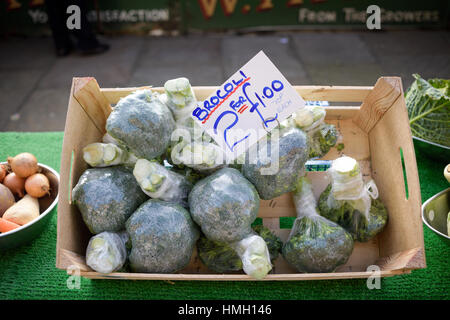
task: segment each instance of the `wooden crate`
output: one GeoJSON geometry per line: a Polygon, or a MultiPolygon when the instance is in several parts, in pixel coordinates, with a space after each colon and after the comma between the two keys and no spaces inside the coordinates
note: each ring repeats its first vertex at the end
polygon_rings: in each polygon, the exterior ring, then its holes
{"type": "MultiPolygon", "coordinates": [[[[378,186],[380,197],[389,211],[389,221],[384,231],[367,243],[355,243],[354,250],[348,262],[333,273],[320,273],[306,274],[298,273],[280,257],[276,260],[273,270],[264,280],[298,280],[366,278],[374,274],[367,270],[368,266],[377,265],[380,269],[380,276],[390,276],[407,273],[426,267],[424,248],[422,223],[420,215],[421,197],[415,156],[401,82],[398,77],[381,77],[373,87],[319,86],[295,86],[305,100],[324,100],[341,103],[362,102],[360,106],[339,106],[327,107],[326,122],[335,124],[340,132],[345,147],[342,152],[360,161],[365,180],[372,176],[378,186]],[[406,192],[400,149],[403,153],[408,192],[406,192]]],[[[146,280],[255,280],[242,273],[220,274],[211,272],[199,260],[195,251],[189,265],[182,271],[172,274],[120,273],[102,274],[93,271],[86,265],[84,255],[90,235],[76,206],[71,205],[71,190],[87,166],[82,157],[82,148],[89,143],[100,141],[105,131],[106,120],[111,110],[111,105],[138,88],[100,88],[94,78],[74,78],[70,94],[65,130],[61,166],[61,189],[59,195],[56,268],[63,269],[78,267],[82,276],[89,278],[146,280]]],[[[290,229],[280,229],[280,217],[296,216],[290,193],[269,201],[261,201],[259,215],[265,224],[285,241],[290,229]]],[[[324,172],[308,173],[313,182],[316,198],[329,182],[324,172]]],[[[194,91],[199,100],[207,98],[217,87],[195,87],[194,91]]],[[[341,154],[334,147],[324,158],[333,160],[341,154]]],[[[161,93],[163,88],[153,88],[161,93]]]]}

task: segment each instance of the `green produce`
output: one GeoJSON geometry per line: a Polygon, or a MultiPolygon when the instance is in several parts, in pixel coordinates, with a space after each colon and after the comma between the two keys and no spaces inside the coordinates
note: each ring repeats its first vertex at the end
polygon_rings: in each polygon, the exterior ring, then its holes
{"type": "Polygon", "coordinates": [[[115,144],[111,143],[92,143],[83,148],[83,159],[92,167],[104,167],[118,165],[133,165],[138,160],[134,155],[121,148],[115,144]]]}
{"type": "Polygon", "coordinates": [[[413,74],[415,80],[407,91],[405,99],[409,117],[411,131],[413,135],[431,142],[450,147],[450,80],[438,79],[431,79],[427,81],[421,78],[418,74],[413,74]]]}
{"type": "MultiPolygon", "coordinates": [[[[236,246],[226,242],[210,240],[203,235],[200,238],[197,242],[197,249],[200,260],[211,270],[222,273],[225,272],[238,271],[243,269],[243,264],[241,258],[238,254],[235,249],[236,246]]],[[[254,233],[264,239],[268,248],[271,261],[274,261],[278,256],[281,251],[282,245],[281,240],[266,227],[259,225],[251,228],[256,232],[254,233]]]]}
{"type": "Polygon", "coordinates": [[[157,273],[171,273],[183,269],[189,262],[192,255],[195,244],[199,237],[199,232],[187,210],[177,204],[151,199],[140,206],[126,222],[126,230],[130,237],[132,247],[129,259],[131,268],[134,272],[157,273]]]}
{"type": "Polygon", "coordinates": [[[220,241],[209,240],[203,235],[197,243],[197,248],[200,259],[208,268],[214,271],[222,273],[243,270],[247,274],[256,279],[261,279],[265,277],[272,267],[270,259],[270,255],[266,243],[262,237],[254,234],[250,234],[240,241],[229,243],[220,241]]]}
{"type": "Polygon", "coordinates": [[[97,234],[106,231],[120,231],[124,229],[125,223],[129,217],[136,209],[141,204],[148,198],[141,190],[132,173],[127,169],[121,166],[116,166],[112,167],[87,169],[81,176],[77,184],[72,191],[72,203],[77,206],[86,225],[93,234],[97,234]]]}
{"type": "Polygon", "coordinates": [[[193,185],[188,181],[186,177],[180,174],[173,172],[156,162],[152,162],[144,159],[139,159],[136,163],[133,172],[133,174],[144,193],[154,199],[159,199],[180,204],[184,207],[188,207],[187,200],[188,195],[193,185]]]}
{"type": "Polygon", "coordinates": [[[189,200],[190,212],[194,220],[201,228],[206,237],[211,240],[231,242],[242,240],[243,238],[251,233],[251,225],[257,216],[259,208],[259,196],[254,186],[239,173],[236,169],[228,168],[222,168],[211,175],[201,180],[195,184],[189,195],[189,200]]]}
{"type": "Polygon", "coordinates": [[[171,111],[149,90],[141,90],[121,99],[113,109],[107,120],[106,127],[107,133],[120,144],[125,144],[130,152],[139,158],[143,158],[149,160],[153,159],[163,154],[169,145],[172,132],[175,128],[175,123],[171,111]]]}
{"type": "Polygon", "coordinates": [[[273,261],[276,259],[281,251],[283,244],[279,237],[274,234],[270,229],[262,225],[257,225],[252,227],[252,228],[256,234],[262,237],[266,243],[270,254],[270,260],[273,261]]]}
{"type": "Polygon", "coordinates": [[[365,242],[369,240],[382,231],[388,220],[388,214],[386,209],[382,202],[378,199],[373,199],[371,205],[368,220],[365,218],[364,214],[353,206],[351,201],[343,201],[342,205],[337,208],[330,208],[327,203],[327,200],[331,191],[331,183],[321,195],[319,199],[319,209],[321,215],[337,223],[350,232],[356,241],[365,242]]]}
{"type": "Polygon", "coordinates": [[[284,245],[282,251],[283,255],[287,262],[301,272],[313,273],[332,272],[339,266],[345,264],[348,260],[353,250],[353,243],[352,236],[337,224],[319,215],[316,208],[316,202],[312,190],[311,183],[305,176],[299,179],[296,189],[293,193],[294,204],[297,212],[297,217],[294,223],[287,241],[284,245]]]}
{"type": "Polygon", "coordinates": [[[378,193],[374,181],[364,184],[360,170],[359,164],[354,159],[347,157],[342,157],[333,161],[333,163],[329,171],[331,178],[331,183],[319,197],[319,203],[318,207],[321,215],[326,218],[337,223],[347,230],[353,237],[354,240],[363,242],[367,241],[383,230],[387,222],[388,218],[387,211],[382,202],[378,199],[378,193]]]}
{"type": "Polygon", "coordinates": [[[281,131],[278,138],[271,137],[269,142],[261,146],[255,144],[247,153],[247,157],[242,167],[242,173],[257,189],[261,199],[269,200],[291,191],[295,188],[295,184],[304,169],[304,165],[308,157],[307,140],[306,135],[300,130],[296,128],[287,128],[281,131]],[[252,155],[256,155],[255,148],[260,148],[256,158],[252,160],[252,155]]]}
{"type": "Polygon", "coordinates": [[[185,145],[177,153],[178,148],[172,149],[171,155],[172,163],[176,165],[184,165],[200,172],[210,173],[225,166],[225,156],[223,151],[217,144],[199,141],[195,141],[185,145]]]}
{"type": "Polygon", "coordinates": [[[324,120],[326,113],[326,109],[321,106],[315,106],[307,105],[300,111],[295,113],[289,118],[282,123],[282,127],[296,127],[302,130],[306,133],[308,141],[308,159],[315,158],[319,158],[325,155],[336,144],[338,137],[338,133],[334,125],[325,123],[324,120]]]}
{"type": "Polygon", "coordinates": [[[190,84],[188,79],[183,77],[166,81],[164,85],[165,93],[166,96],[161,97],[162,101],[166,103],[173,113],[176,120],[185,118],[190,115],[191,111],[195,108],[197,101],[193,90],[190,84]]]}
{"type": "Polygon", "coordinates": [[[272,268],[272,265],[270,259],[270,254],[266,243],[263,238],[257,235],[248,235],[243,239],[235,243],[231,243],[233,247],[241,259],[243,267],[244,272],[250,276],[256,279],[262,279],[269,273],[272,268]]]}
{"type": "Polygon", "coordinates": [[[125,231],[117,233],[115,232],[103,232],[92,237],[88,244],[86,252],[86,264],[94,270],[98,272],[106,274],[120,270],[125,265],[127,254],[126,242],[128,241],[128,235],[125,231]]]}
{"type": "Polygon", "coordinates": [[[210,240],[202,234],[197,242],[197,251],[200,259],[210,270],[221,273],[228,272],[237,271],[242,270],[243,267],[241,259],[237,253],[230,244],[230,243],[222,241],[210,240]]]}

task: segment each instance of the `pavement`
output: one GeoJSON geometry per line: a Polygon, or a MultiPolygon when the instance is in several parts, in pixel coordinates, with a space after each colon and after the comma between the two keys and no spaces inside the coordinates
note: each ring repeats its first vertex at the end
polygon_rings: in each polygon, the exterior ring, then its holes
{"type": "Polygon", "coordinates": [[[192,85],[220,85],[260,50],[264,51],[290,82],[294,85],[374,85],[379,76],[401,76],[405,90],[412,83],[412,73],[418,73],[425,78],[450,78],[450,31],[424,31],[413,31],[353,32],[292,32],[236,35],[228,34],[198,34],[174,37],[113,36],[101,38],[112,46],[105,54],[93,56],[82,56],[75,53],[61,59],[55,56],[51,38],[8,38],[0,40],[0,131],[63,131],[72,77],[77,76],[94,76],[102,87],[126,87],[147,85],[162,86],[167,79],[183,76],[189,78],[192,85]]]}

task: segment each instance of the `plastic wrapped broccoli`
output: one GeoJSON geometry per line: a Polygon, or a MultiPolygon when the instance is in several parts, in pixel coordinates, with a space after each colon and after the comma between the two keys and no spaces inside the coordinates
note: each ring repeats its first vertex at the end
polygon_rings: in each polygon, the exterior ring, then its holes
{"type": "Polygon", "coordinates": [[[129,217],[136,209],[140,205],[148,198],[142,191],[130,170],[121,166],[116,166],[112,167],[87,169],[81,176],[77,184],[73,189],[72,194],[72,201],[78,208],[86,225],[93,234],[97,234],[106,231],[120,231],[124,229],[125,223],[129,217]]]}
{"type": "Polygon", "coordinates": [[[138,160],[134,155],[121,148],[115,144],[111,143],[92,143],[83,148],[83,159],[92,167],[104,167],[118,165],[133,165],[138,160]]]}
{"type": "Polygon", "coordinates": [[[129,256],[130,266],[132,270],[136,272],[155,273],[171,273],[182,269],[187,266],[192,255],[195,244],[199,237],[199,232],[188,211],[179,205],[159,200],[150,199],[140,206],[126,222],[126,229],[130,237],[132,248],[129,256]]]}
{"type": "Polygon", "coordinates": [[[302,130],[306,133],[308,141],[308,159],[315,158],[319,158],[325,155],[336,144],[338,137],[338,133],[334,125],[325,123],[324,121],[326,113],[326,109],[324,107],[315,105],[307,105],[302,110],[294,114],[282,123],[282,127],[290,127],[294,126],[302,130]]]}
{"type": "Polygon", "coordinates": [[[257,216],[259,208],[259,196],[254,186],[239,173],[236,169],[228,168],[223,168],[210,175],[196,183],[189,195],[189,203],[191,216],[200,227],[205,235],[212,240],[232,242],[241,240],[246,236],[251,233],[251,225],[257,216]]]}
{"type": "Polygon", "coordinates": [[[193,90],[188,79],[183,77],[179,78],[173,79],[167,81],[164,85],[165,93],[159,98],[169,107],[172,112],[174,116],[175,120],[180,120],[189,117],[192,110],[196,107],[197,101],[193,90]]]}
{"type": "Polygon", "coordinates": [[[388,213],[382,202],[378,199],[378,191],[375,182],[372,180],[364,184],[358,162],[352,158],[345,156],[333,161],[332,165],[328,171],[331,181],[331,183],[320,196],[319,201],[319,210],[321,215],[337,223],[347,230],[352,235],[355,240],[363,242],[367,241],[383,230],[388,220],[388,213]]]}
{"type": "Polygon", "coordinates": [[[307,157],[307,142],[306,135],[300,130],[296,128],[288,128],[281,130],[278,138],[271,137],[267,144],[261,146],[255,145],[250,148],[245,164],[242,165],[242,173],[257,189],[260,197],[265,200],[269,200],[288,192],[292,191],[295,187],[295,183],[302,174],[307,157]],[[255,148],[260,148],[255,162],[252,158],[252,154],[256,154],[255,148]],[[271,168],[279,167],[277,171],[271,172],[271,168]]]}
{"type": "Polygon", "coordinates": [[[195,95],[187,78],[179,78],[170,80],[164,84],[165,92],[158,98],[169,107],[173,114],[175,121],[176,129],[172,137],[173,141],[168,152],[169,158],[172,164],[179,166],[185,165],[198,171],[211,173],[214,170],[224,166],[224,159],[223,150],[213,142],[210,136],[192,119],[191,114],[199,102],[196,100],[195,95]]]}
{"type": "MultiPolygon", "coordinates": [[[[211,270],[222,273],[225,272],[238,271],[243,269],[242,259],[236,250],[237,245],[218,241],[210,240],[203,235],[202,235],[197,243],[197,250],[201,261],[211,270]]],[[[282,245],[281,240],[266,227],[259,225],[252,228],[255,232],[248,236],[258,235],[264,240],[269,251],[270,260],[273,262],[278,256],[281,251],[282,245]]],[[[243,245],[248,243],[241,243],[243,245]]]]}
{"type": "Polygon", "coordinates": [[[115,141],[126,146],[136,157],[151,160],[163,154],[169,145],[171,135],[176,126],[171,111],[148,89],[137,91],[121,99],[113,109],[107,120],[106,127],[107,132],[115,141]]]}
{"type": "Polygon", "coordinates": [[[194,187],[189,195],[190,211],[193,219],[201,228],[206,237],[211,240],[229,244],[241,259],[244,272],[253,277],[259,279],[263,278],[271,269],[270,256],[266,243],[261,237],[253,234],[251,225],[256,218],[259,208],[259,196],[254,186],[241,175],[236,169],[224,168],[199,181],[194,187]]]}
{"type": "Polygon", "coordinates": [[[118,233],[114,232],[103,232],[92,237],[88,244],[86,252],[86,262],[89,267],[98,272],[106,274],[120,270],[125,264],[127,256],[127,251],[126,244],[129,239],[128,234],[123,231],[118,233]]]}
{"type": "Polygon", "coordinates": [[[311,182],[305,177],[301,177],[298,182],[296,189],[293,193],[294,204],[297,212],[297,217],[294,223],[287,241],[284,245],[282,250],[285,260],[300,272],[320,273],[321,272],[332,272],[339,266],[346,263],[352,253],[353,247],[353,241],[352,236],[337,224],[319,215],[316,208],[316,202],[312,191],[311,182]]]}
{"type": "Polygon", "coordinates": [[[182,164],[200,172],[210,173],[225,166],[225,156],[223,150],[219,146],[214,143],[195,141],[184,145],[178,153],[177,150],[173,149],[171,155],[172,162],[176,165],[182,164]]]}
{"type": "Polygon", "coordinates": [[[152,198],[177,203],[184,207],[188,206],[187,200],[189,192],[192,188],[192,185],[185,176],[169,170],[163,166],[156,162],[143,159],[139,159],[136,163],[133,172],[133,174],[141,188],[143,192],[152,198]]]}

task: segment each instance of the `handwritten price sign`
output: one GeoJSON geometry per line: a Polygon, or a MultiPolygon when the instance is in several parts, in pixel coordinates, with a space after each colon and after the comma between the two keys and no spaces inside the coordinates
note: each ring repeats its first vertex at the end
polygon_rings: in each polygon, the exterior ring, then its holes
{"type": "Polygon", "coordinates": [[[233,160],[244,152],[252,145],[263,137],[255,131],[262,132],[264,136],[290,115],[304,107],[306,103],[265,54],[261,51],[241,68],[199,106],[193,110],[191,117],[223,148],[228,159],[233,160]]]}

